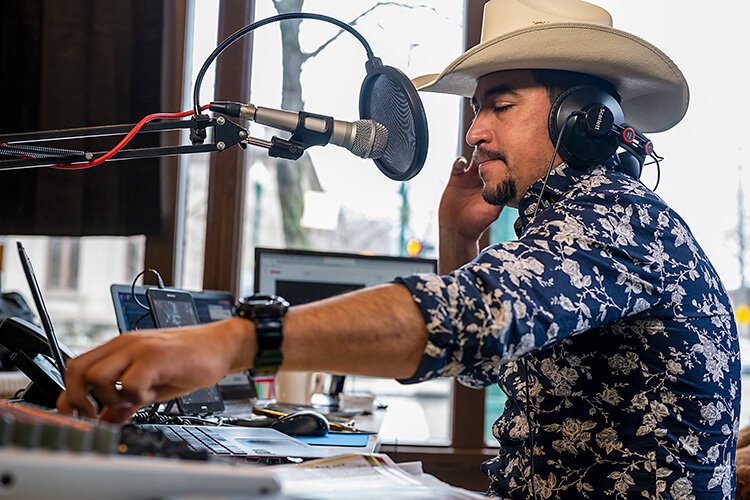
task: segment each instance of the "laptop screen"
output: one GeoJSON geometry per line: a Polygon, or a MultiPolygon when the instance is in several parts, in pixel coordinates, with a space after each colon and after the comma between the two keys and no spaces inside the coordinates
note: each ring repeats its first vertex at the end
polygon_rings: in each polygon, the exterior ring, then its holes
{"type": "MultiPolygon", "coordinates": [[[[120,333],[139,330],[154,328],[150,312],[143,308],[134,300],[131,285],[121,284],[112,284],[110,290],[115,310],[117,325],[120,333]]],[[[191,291],[198,314],[199,323],[207,323],[228,318],[233,315],[235,299],[231,292],[221,291],[203,290],[205,291],[191,291]]],[[[241,399],[255,396],[255,389],[245,374],[229,374],[219,382],[219,388],[225,397],[241,399]]],[[[136,286],[134,290],[137,298],[142,304],[147,305],[146,286],[136,286]]]]}
{"type": "MultiPolygon", "coordinates": [[[[137,330],[155,328],[149,312],[143,308],[134,300],[130,285],[115,284],[110,287],[117,320],[117,325],[120,333],[137,330]]],[[[200,323],[207,323],[231,317],[233,313],[234,297],[230,292],[216,291],[199,291],[191,292],[198,312],[198,319],[200,323]]],[[[142,304],[147,305],[146,286],[135,286],[135,295],[142,304]]]]}

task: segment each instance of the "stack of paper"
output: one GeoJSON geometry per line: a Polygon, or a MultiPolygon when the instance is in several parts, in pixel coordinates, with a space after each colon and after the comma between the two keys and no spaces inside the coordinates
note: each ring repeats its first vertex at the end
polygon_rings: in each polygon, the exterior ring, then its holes
{"type": "Polygon", "coordinates": [[[326,500],[351,499],[353,493],[359,498],[386,498],[393,500],[402,498],[439,500],[446,499],[478,499],[487,500],[487,496],[451,486],[423,472],[420,463],[397,464],[385,455],[379,454],[365,455],[359,453],[315,460],[293,465],[277,466],[273,468],[275,477],[280,480],[284,498],[311,500],[326,500]]]}

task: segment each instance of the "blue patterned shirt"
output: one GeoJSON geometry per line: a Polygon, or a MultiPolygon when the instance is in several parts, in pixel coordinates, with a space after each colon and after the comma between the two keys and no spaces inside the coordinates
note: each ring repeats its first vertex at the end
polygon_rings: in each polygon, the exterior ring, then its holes
{"type": "Polygon", "coordinates": [[[476,259],[445,276],[422,274],[395,280],[408,287],[425,320],[430,337],[416,375],[401,382],[410,383],[450,375],[473,388],[498,383],[507,396],[505,408],[492,430],[500,445],[498,456],[482,464],[482,469],[491,479],[490,492],[504,498],[530,498],[531,489],[529,421],[534,443],[534,481],[538,498],[615,498],[732,499],[735,491],[735,453],[740,403],[740,364],[737,334],[728,297],[717,274],[683,220],[644,184],[607,167],[585,172],[563,165],[552,171],[536,220],[532,220],[542,182],[532,185],[519,205],[522,234],[518,240],[489,246],[476,259]]]}

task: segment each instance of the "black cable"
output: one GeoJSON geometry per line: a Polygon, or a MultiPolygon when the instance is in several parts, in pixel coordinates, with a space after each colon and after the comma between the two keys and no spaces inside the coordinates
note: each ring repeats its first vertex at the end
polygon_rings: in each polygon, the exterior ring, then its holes
{"type": "Polygon", "coordinates": [[[157,286],[161,289],[166,288],[162,277],[158,271],[154,269],[150,268],[144,270],[137,274],[132,282],[131,287],[131,293],[135,302],[139,305],[138,306],[147,311],[151,311],[149,307],[140,302],[135,292],[135,286],[138,279],[145,274],[149,272],[153,273],[157,279],[157,286]]]}
{"type": "Polygon", "coordinates": [[[535,438],[531,420],[529,407],[530,401],[528,370],[528,366],[526,357],[522,358],[524,366],[525,388],[526,403],[525,404],[525,411],[529,435],[530,457],[531,486],[533,499],[536,500],[537,496],[535,482],[535,463],[534,456],[535,438]]]}
{"type": "Polygon", "coordinates": [[[659,185],[660,181],[661,174],[660,171],[660,160],[663,160],[663,158],[655,154],[657,153],[652,152],[651,155],[654,160],[655,163],[657,168],[657,176],[656,183],[652,191],[656,191],[659,185]]]}
{"type": "Polygon", "coordinates": [[[201,107],[199,103],[200,97],[200,88],[204,77],[210,65],[224,50],[241,37],[257,28],[273,22],[282,21],[292,19],[310,19],[323,21],[331,23],[350,33],[357,38],[364,47],[367,54],[368,59],[373,59],[374,55],[372,50],[368,43],[362,35],[353,28],[347,24],[334,18],[320,14],[308,13],[287,13],[274,16],[255,22],[240,29],[221,42],[205,61],[197,75],[193,92],[194,110],[195,116],[201,115],[201,107]]]}
{"type": "MultiPolygon", "coordinates": [[[[533,499],[537,499],[535,480],[534,451],[535,441],[529,409],[529,392],[528,367],[525,356],[522,360],[524,365],[525,385],[526,400],[525,411],[529,435],[530,456],[531,484],[533,499]]],[[[554,150],[549,162],[544,179],[542,188],[538,197],[532,220],[535,221],[548,180],[562,141],[563,136],[571,120],[576,117],[586,115],[580,111],[575,111],[568,116],[565,121],[555,144],[554,150]]]]}
{"type": "Polygon", "coordinates": [[[556,157],[558,153],[564,133],[572,119],[578,116],[585,116],[585,113],[578,111],[573,111],[566,119],[561,130],[555,145],[555,147],[547,168],[542,188],[538,197],[532,220],[535,221],[544,192],[556,157]]]}
{"type": "Polygon", "coordinates": [[[649,162],[644,163],[644,166],[648,166],[656,163],[657,171],[657,177],[655,186],[652,189],[652,191],[656,191],[660,183],[660,179],[661,175],[660,170],[660,162],[664,160],[664,157],[661,156],[652,151],[650,155],[654,160],[649,162]]]}
{"type": "Polygon", "coordinates": [[[141,315],[135,322],[133,325],[133,330],[135,331],[139,330],[139,325],[145,318],[150,317],[150,310],[141,315]]]}

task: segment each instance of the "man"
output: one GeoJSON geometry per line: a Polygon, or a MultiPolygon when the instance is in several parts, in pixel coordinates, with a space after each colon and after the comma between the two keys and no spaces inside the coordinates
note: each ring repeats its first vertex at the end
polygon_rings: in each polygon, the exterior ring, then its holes
{"type": "MultiPolygon", "coordinates": [[[[466,139],[476,150],[472,161],[457,160],[440,204],[440,274],[403,277],[393,283],[290,309],[283,319],[283,369],[394,377],[408,383],[449,375],[475,387],[498,383],[508,396],[508,405],[492,429],[501,446],[497,457],[483,464],[493,494],[514,498],[732,498],[739,403],[739,359],[736,333],[727,296],[717,275],[680,217],[644,185],[610,165],[609,158],[587,168],[563,162],[550,138],[549,117],[554,103],[582,84],[618,97],[628,122],[645,131],[664,131],[680,121],[687,109],[687,83],[670,59],[646,41],[614,29],[607,11],[578,0],[556,1],[545,7],[536,1],[492,0],[486,5],[482,43],[463,55],[427,84],[431,90],[471,96],[476,116],[466,139]],[[519,208],[518,240],[491,246],[480,253],[476,242],[506,204],[519,208]]],[[[91,391],[108,406],[103,417],[122,421],[141,405],[210,385],[226,373],[269,363],[267,333],[275,328],[265,320],[236,318],[204,326],[123,336],[70,362],[66,390],[57,403],[61,409],[92,416],[96,413],[86,394],[91,391]]]]}

